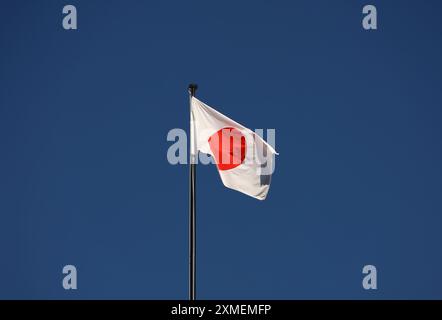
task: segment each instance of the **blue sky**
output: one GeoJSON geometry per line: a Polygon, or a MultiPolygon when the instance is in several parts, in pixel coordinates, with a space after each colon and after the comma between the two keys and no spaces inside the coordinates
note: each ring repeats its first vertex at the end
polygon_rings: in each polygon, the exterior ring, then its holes
{"type": "Polygon", "coordinates": [[[61,26],[64,1],[47,0],[41,1],[1,1],[0,12],[0,298],[57,299],[187,299],[188,168],[167,163],[167,132],[173,128],[188,129],[188,83],[199,83],[198,98],[249,128],[275,128],[278,157],[269,195],[264,203],[223,187],[214,166],[197,166],[198,271],[197,296],[202,299],[429,299],[442,298],[442,234],[442,140],[442,76],[441,5],[439,1],[218,1],[69,1],[78,9],[78,30],[65,31],[61,26]],[[362,30],[362,6],[375,3],[378,11],[378,31],[362,30]],[[362,267],[368,263],[378,267],[378,291],[367,291],[362,288],[362,267]],[[63,265],[74,264],[78,270],[78,290],[65,291],[61,286],[63,265]]]}

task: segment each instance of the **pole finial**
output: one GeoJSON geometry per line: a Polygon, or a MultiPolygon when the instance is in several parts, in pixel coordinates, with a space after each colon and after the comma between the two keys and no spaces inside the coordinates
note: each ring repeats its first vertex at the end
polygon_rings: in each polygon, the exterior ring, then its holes
{"type": "Polygon", "coordinates": [[[193,96],[194,96],[197,89],[198,89],[198,85],[194,83],[190,83],[192,84],[189,84],[188,89],[189,89],[189,93],[193,96]]]}

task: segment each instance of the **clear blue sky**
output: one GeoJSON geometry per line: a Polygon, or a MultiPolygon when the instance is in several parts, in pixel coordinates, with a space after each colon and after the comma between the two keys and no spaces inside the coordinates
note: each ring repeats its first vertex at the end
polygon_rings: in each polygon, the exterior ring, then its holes
{"type": "Polygon", "coordinates": [[[350,1],[342,0],[256,1],[6,1],[0,3],[0,298],[65,299],[90,298],[187,299],[188,167],[168,164],[166,133],[173,128],[188,128],[188,82],[199,83],[198,98],[250,128],[275,128],[278,157],[269,196],[264,203],[223,187],[214,166],[199,166],[197,186],[198,244],[198,298],[309,299],[442,298],[442,125],[442,26],[440,1],[350,1]],[[379,30],[369,33],[361,28],[363,4],[377,5],[379,30]],[[66,31],[61,27],[63,5],[75,4],[78,11],[78,31],[66,31]],[[78,268],[78,291],[66,291],[61,287],[63,265],[72,264],[78,268]],[[363,265],[372,264],[378,268],[378,291],[366,291],[361,287],[363,265]]]}

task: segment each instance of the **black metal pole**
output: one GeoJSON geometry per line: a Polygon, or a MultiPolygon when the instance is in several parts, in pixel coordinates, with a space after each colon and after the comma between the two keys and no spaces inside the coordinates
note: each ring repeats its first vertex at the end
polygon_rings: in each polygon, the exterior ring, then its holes
{"type": "MultiPolygon", "coordinates": [[[[197,151],[193,155],[193,149],[189,154],[189,158],[190,162],[189,165],[190,169],[189,174],[189,300],[195,300],[196,294],[196,198],[196,155],[197,151]]],[[[189,93],[190,109],[191,107],[191,101],[197,89],[197,84],[190,84],[188,90],[189,88],[189,93]]],[[[192,146],[194,141],[190,141],[190,145],[192,146]]],[[[191,134],[190,139],[194,139],[193,135],[191,134]]],[[[191,120],[190,126],[192,126],[192,118],[191,120]]],[[[191,127],[190,132],[192,133],[193,131],[191,127]]]]}

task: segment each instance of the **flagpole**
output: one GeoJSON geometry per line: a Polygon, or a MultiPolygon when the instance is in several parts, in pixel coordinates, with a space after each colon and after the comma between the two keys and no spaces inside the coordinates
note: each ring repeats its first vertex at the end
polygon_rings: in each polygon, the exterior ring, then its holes
{"type": "MultiPolygon", "coordinates": [[[[196,151],[194,155],[192,148],[194,140],[193,134],[193,130],[194,129],[190,128],[190,141],[191,151],[189,154],[190,163],[189,166],[189,197],[189,300],[195,300],[196,294],[196,203],[195,199],[196,195],[196,151]]],[[[198,87],[196,84],[190,84],[188,88],[189,94],[189,98],[190,112],[191,110],[191,101],[198,87]]],[[[190,126],[192,126],[191,111],[190,113],[190,126]]]]}

